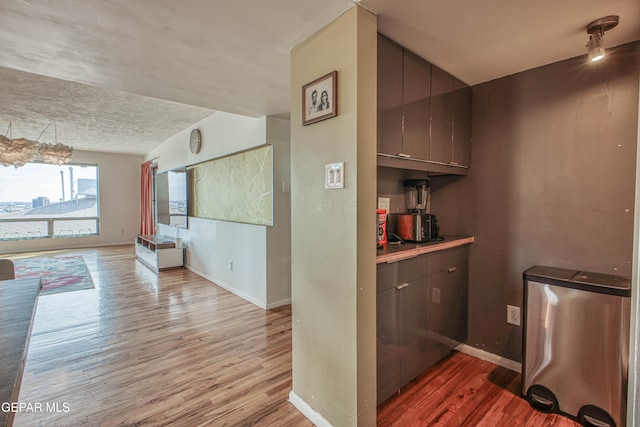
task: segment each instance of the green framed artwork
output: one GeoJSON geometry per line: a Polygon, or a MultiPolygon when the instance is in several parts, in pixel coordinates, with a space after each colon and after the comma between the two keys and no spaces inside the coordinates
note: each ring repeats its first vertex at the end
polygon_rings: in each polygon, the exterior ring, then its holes
{"type": "Polygon", "coordinates": [[[273,225],[273,145],[267,145],[240,152],[194,165],[188,167],[189,192],[188,203],[189,216],[200,218],[270,226],[273,225]]]}

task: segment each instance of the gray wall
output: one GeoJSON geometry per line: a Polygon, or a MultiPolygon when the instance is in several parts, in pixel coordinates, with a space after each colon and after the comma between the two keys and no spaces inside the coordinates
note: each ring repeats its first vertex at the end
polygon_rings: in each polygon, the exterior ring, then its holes
{"type": "Polygon", "coordinates": [[[506,325],[506,304],[522,306],[523,292],[522,272],[530,266],[540,264],[631,276],[636,144],[637,139],[640,56],[640,42],[608,50],[607,60],[590,65],[583,56],[527,71],[473,87],[472,157],[470,173],[465,178],[437,177],[432,179],[432,212],[438,215],[443,232],[476,235],[470,254],[470,307],[468,344],[513,360],[521,361],[522,327],[506,325]]]}

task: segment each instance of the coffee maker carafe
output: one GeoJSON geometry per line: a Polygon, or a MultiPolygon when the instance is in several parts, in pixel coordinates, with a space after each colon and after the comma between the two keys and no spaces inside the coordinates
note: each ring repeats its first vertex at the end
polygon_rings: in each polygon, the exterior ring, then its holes
{"type": "Polygon", "coordinates": [[[412,179],[404,181],[405,193],[405,200],[408,213],[413,213],[422,214],[426,213],[428,205],[429,189],[429,180],[420,180],[412,179]]]}

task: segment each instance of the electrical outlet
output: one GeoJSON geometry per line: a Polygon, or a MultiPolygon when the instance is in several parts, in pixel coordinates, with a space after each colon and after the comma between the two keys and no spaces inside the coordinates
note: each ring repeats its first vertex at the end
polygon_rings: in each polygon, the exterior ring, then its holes
{"type": "Polygon", "coordinates": [[[507,305],[507,322],[508,324],[512,324],[518,326],[520,326],[521,322],[520,317],[520,307],[515,306],[507,305]]]}
{"type": "Polygon", "coordinates": [[[439,288],[434,288],[436,287],[432,288],[432,302],[438,304],[442,303],[441,302],[441,289],[439,288]]]}
{"type": "Polygon", "coordinates": [[[228,267],[229,271],[233,271],[233,260],[229,260],[228,265],[228,267]]]}

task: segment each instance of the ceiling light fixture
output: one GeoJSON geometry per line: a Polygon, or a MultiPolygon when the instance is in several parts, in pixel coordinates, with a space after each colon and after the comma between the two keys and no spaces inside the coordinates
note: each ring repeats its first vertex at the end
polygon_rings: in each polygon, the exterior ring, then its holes
{"type": "Polygon", "coordinates": [[[603,37],[605,32],[617,26],[619,22],[619,16],[612,15],[597,20],[590,23],[587,27],[587,32],[590,36],[587,46],[588,50],[588,59],[593,62],[603,59],[605,55],[605,50],[603,37]]]}
{"type": "Polygon", "coordinates": [[[72,147],[62,144],[57,143],[57,126],[54,121],[55,133],[55,144],[41,143],[37,141],[51,124],[47,125],[36,141],[23,138],[12,139],[10,122],[7,133],[10,137],[0,135],[0,165],[5,166],[13,166],[16,168],[23,166],[27,163],[35,161],[40,161],[44,163],[61,165],[69,163],[72,157],[73,151],[72,147]]]}

